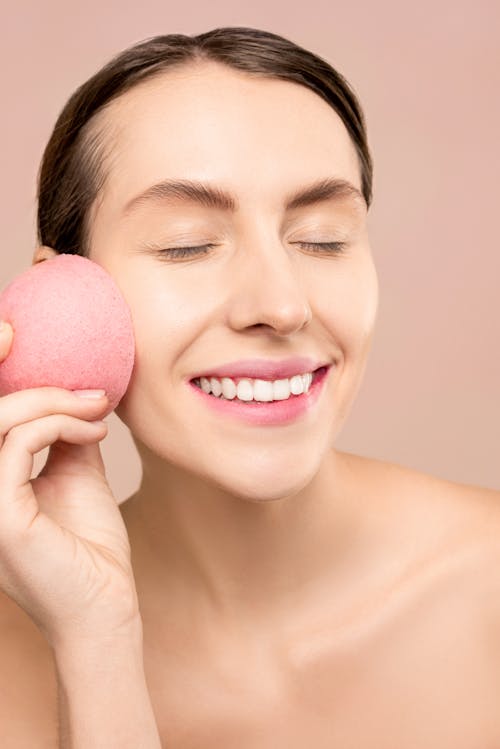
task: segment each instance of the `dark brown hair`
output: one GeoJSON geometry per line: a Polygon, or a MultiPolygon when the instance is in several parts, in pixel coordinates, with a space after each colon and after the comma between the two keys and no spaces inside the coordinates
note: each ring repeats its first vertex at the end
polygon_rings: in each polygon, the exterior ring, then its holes
{"type": "Polygon", "coordinates": [[[364,115],[354,92],[344,77],[319,56],[274,33],[253,28],[239,27],[223,27],[193,36],[174,34],[152,37],[124,50],[113,58],[73,93],[60,113],[43,154],[37,180],[37,239],[39,244],[51,247],[59,253],[78,254],[88,257],[89,246],[91,210],[106,180],[106,167],[110,138],[106,138],[106,128],[100,127],[100,118],[109,103],[140,82],[186,64],[213,61],[252,75],[285,80],[303,85],[314,91],[331,105],[343,121],[356,149],[360,164],[362,192],[369,208],[372,198],[373,164],[368,146],[364,115]]]}

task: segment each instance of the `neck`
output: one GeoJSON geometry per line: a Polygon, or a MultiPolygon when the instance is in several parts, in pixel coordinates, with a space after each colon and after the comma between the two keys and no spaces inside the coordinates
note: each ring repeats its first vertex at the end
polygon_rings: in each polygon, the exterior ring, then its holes
{"type": "Polygon", "coordinates": [[[336,584],[335,576],[352,567],[355,554],[361,554],[359,522],[363,512],[357,509],[357,493],[349,454],[331,451],[310,483],[294,495],[277,500],[251,501],[229,495],[221,489],[169,465],[167,474],[163,463],[161,480],[146,470],[139,490],[120,507],[130,538],[133,565],[141,608],[154,604],[156,618],[163,600],[166,609],[200,613],[200,608],[213,619],[227,621],[236,619],[250,623],[269,622],[270,617],[285,620],[289,617],[297,621],[297,611],[311,609],[312,602],[324,600],[336,584]]]}

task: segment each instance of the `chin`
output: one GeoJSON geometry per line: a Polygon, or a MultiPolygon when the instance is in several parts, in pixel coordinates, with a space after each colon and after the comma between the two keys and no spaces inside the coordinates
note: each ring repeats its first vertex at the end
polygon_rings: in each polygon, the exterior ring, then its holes
{"type": "Polygon", "coordinates": [[[247,471],[240,470],[233,480],[228,475],[215,482],[227,493],[239,499],[256,503],[265,503],[292,498],[305,489],[311,482],[316,474],[317,470],[306,472],[303,467],[293,470],[273,469],[268,465],[268,471],[251,470],[247,471]]]}

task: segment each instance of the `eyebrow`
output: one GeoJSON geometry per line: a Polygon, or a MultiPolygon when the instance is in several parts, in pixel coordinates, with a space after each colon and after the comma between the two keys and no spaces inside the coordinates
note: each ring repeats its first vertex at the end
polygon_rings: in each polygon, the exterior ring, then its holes
{"type": "MultiPolygon", "coordinates": [[[[234,212],[239,211],[239,204],[237,198],[216,185],[196,181],[177,179],[167,179],[151,186],[144,191],[127,202],[123,211],[125,217],[141,206],[153,202],[188,202],[195,203],[208,208],[234,212]]],[[[321,179],[298,190],[286,197],[285,202],[285,209],[289,211],[313,205],[327,200],[348,198],[366,206],[366,201],[359,189],[345,179],[330,177],[321,179]]]]}

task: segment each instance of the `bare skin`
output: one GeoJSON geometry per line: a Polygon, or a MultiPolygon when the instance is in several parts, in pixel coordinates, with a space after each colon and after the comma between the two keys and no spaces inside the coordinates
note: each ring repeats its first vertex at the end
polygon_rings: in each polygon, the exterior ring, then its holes
{"type": "MultiPolygon", "coordinates": [[[[443,481],[397,466],[336,451],[332,448],[362,382],[376,318],[379,289],[368,236],[366,205],[350,195],[288,212],[283,208],[288,193],[321,178],[335,176],[361,189],[359,162],[346,128],[331,107],[309,89],[282,81],[253,78],[216,66],[204,66],[163,76],[122,96],[105,112],[106,135],[113,134],[108,180],[91,213],[91,257],[115,278],[131,309],[136,340],[136,359],[130,387],[115,412],[130,429],[144,468],[140,490],[123,504],[144,628],[145,668],[161,735],[167,747],[317,748],[410,749],[487,749],[500,743],[500,725],[494,700],[499,690],[498,593],[499,493],[443,481]],[[313,355],[333,365],[317,408],[295,423],[277,430],[218,418],[196,401],[186,380],[213,366],[245,357],[277,359],[298,354],[313,355]],[[236,213],[183,202],[144,204],[128,215],[123,209],[135,195],[166,176],[219,183],[236,195],[241,206],[236,213]],[[145,248],[199,247],[210,243],[214,249],[183,262],[145,248]],[[301,243],[346,240],[344,254],[313,253],[301,243]]],[[[1,724],[28,731],[32,747],[55,740],[55,689],[48,650],[30,622],[6,602],[2,610],[6,669],[0,687],[6,695],[1,724]]],[[[55,255],[51,248],[38,248],[34,263],[55,255]]]]}
{"type": "MultiPolygon", "coordinates": [[[[500,644],[498,606],[499,597],[500,493],[446,482],[401,467],[348,454],[340,454],[352,474],[351,489],[366,499],[357,505],[368,521],[361,542],[367,552],[362,564],[332,576],[330,591],[300,608],[300,597],[284,621],[273,615],[267,621],[211,618],[206,608],[174,606],[162,612],[159,594],[148,595],[154,574],[148,574],[148,553],[141,546],[135,568],[146,624],[145,658],[151,693],[165,745],[180,746],[304,747],[309,742],[318,747],[345,746],[382,747],[479,748],[499,745],[500,731],[497,697],[500,686],[500,644]],[[171,668],[162,668],[165,651],[170,659],[171,668]],[[190,711],[197,704],[196,720],[190,711]]],[[[122,507],[132,538],[133,503],[122,507]]]]}
{"type": "MultiPolygon", "coordinates": [[[[500,688],[500,492],[446,482],[399,466],[344,453],[345,460],[356,472],[359,489],[371,486],[370,503],[380,512],[392,512],[391,522],[375,540],[379,554],[372,556],[372,567],[351,580],[352,589],[332,590],[332,594],[295,617],[286,630],[271,620],[267,627],[245,627],[243,621],[221,624],[193,606],[188,613],[177,604],[172,590],[169,610],[148,591],[148,555],[141,554],[141,544],[132,545],[144,630],[144,656],[148,683],[163,745],[184,749],[200,746],[303,747],[308,742],[318,747],[345,746],[433,749],[496,749],[500,741],[500,719],[497,698],[500,688]]],[[[5,747],[28,745],[34,749],[56,749],[56,684],[50,650],[35,626],[19,607],[6,597],[0,598],[1,659],[2,669],[0,712],[5,747]]],[[[120,506],[132,541],[138,529],[132,526],[133,497],[120,506]]]]}

